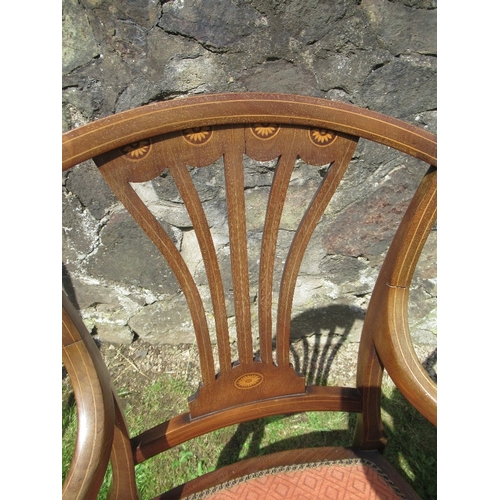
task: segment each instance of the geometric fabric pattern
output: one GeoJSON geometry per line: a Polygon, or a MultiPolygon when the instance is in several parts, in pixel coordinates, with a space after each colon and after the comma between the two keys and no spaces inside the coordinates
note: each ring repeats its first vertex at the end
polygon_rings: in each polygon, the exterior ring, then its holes
{"type": "Polygon", "coordinates": [[[336,461],[328,461],[279,467],[249,474],[187,497],[190,500],[311,500],[323,499],[344,500],[383,500],[402,499],[406,498],[385,474],[373,463],[364,459],[348,459],[336,461]]]}

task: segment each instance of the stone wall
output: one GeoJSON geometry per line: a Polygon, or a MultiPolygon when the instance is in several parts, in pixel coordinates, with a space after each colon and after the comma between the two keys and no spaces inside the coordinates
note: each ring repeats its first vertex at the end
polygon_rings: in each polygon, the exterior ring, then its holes
{"type": "MultiPolygon", "coordinates": [[[[391,115],[436,132],[436,6],[433,0],[313,0],[307,1],[237,0],[171,1],[137,0],[63,0],[63,131],[102,117],[147,103],[195,94],[243,91],[262,91],[296,93],[348,102],[391,115]]],[[[129,343],[137,335],[153,343],[193,342],[193,335],[176,282],[161,256],[110,192],[93,163],[88,162],[63,175],[63,285],[81,311],[88,326],[104,340],[129,343]]],[[[425,169],[420,163],[386,148],[361,141],[341,187],[315,232],[302,267],[294,301],[293,336],[330,332],[357,341],[376,273],[397,224],[425,169]]],[[[193,271],[203,296],[207,285],[198,269],[199,259],[191,226],[166,173],[154,181],[135,187],[167,229],[193,271]]],[[[412,332],[417,343],[436,344],[436,233],[434,229],[424,252],[412,287],[410,308],[412,332]]],[[[224,270],[228,261],[227,228],[222,211],[223,183],[216,165],[196,174],[224,270]]],[[[259,235],[256,227],[271,180],[273,165],[249,161],[245,177],[249,220],[249,250],[251,263],[257,264],[259,235]]],[[[283,255],[308,193],[316,189],[324,171],[299,162],[295,170],[280,234],[279,256],[283,255]]],[[[223,277],[230,295],[230,275],[223,277]]]]}

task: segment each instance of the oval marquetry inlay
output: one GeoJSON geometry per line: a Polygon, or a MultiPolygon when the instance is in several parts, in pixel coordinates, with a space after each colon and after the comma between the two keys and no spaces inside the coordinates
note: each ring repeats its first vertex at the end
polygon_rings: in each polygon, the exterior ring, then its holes
{"type": "Polygon", "coordinates": [[[182,131],[183,138],[189,143],[195,145],[201,145],[207,143],[211,139],[213,132],[212,127],[206,126],[201,127],[197,127],[188,129],[182,131]]]}
{"type": "Polygon", "coordinates": [[[309,132],[309,138],[315,145],[320,146],[327,146],[334,142],[338,136],[333,131],[325,129],[316,128],[312,128],[309,132]]]}
{"type": "Polygon", "coordinates": [[[150,152],[152,148],[152,142],[150,138],[145,140],[137,141],[121,148],[121,152],[129,159],[134,160],[141,160],[147,156],[150,152]]]}
{"type": "Polygon", "coordinates": [[[234,384],[238,389],[250,389],[255,387],[261,384],[264,378],[261,374],[257,373],[247,373],[237,378],[234,384]]]}
{"type": "Polygon", "coordinates": [[[279,131],[279,127],[277,124],[267,123],[257,123],[252,125],[250,129],[253,135],[259,139],[264,140],[270,139],[276,135],[279,131]]]}

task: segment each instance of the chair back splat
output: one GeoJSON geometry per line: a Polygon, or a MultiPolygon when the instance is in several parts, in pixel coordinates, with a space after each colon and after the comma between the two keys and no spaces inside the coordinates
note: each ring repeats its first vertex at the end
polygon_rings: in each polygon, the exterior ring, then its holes
{"type": "MultiPolygon", "coordinates": [[[[384,367],[410,402],[430,421],[436,423],[436,386],[419,363],[412,346],[407,317],[408,290],[420,252],[436,219],[436,139],[433,134],[395,119],[350,105],[301,96],[251,93],[199,96],[148,105],[93,122],[63,135],[63,170],[92,158],[112,191],[163,255],[181,287],[190,312],[200,358],[201,379],[198,391],[189,400],[189,411],[130,439],[115,391],[107,388],[111,382],[100,365],[96,370],[95,391],[105,395],[94,403],[115,421],[113,444],[100,447],[111,459],[113,470],[112,498],[135,498],[134,465],[189,439],[222,427],[267,416],[315,410],[347,411],[359,414],[354,445],[358,448],[382,450],[385,443],[380,414],[381,381],[384,367]],[[290,362],[290,330],[293,299],[301,264],[314,231],[348,167],[360,138],[377,142],[418,158],[429,165],[422,171],[423,179],[395,235],[375,286],[362,333],[356,387],[306,386],[304,377],[296,373],[290,362]],[[190,223],[195,232],[205,269],[215,327],[216,353],[214,357],[206,306],[189,266],[153,212],[139,197],[133,184],[152,181],[167,170],[189,215],[190,223]],[[225,284],[209,221],[191,173],[222,161],[225,187],[237,351],[237,359],[232,359],[225,284]],[[258,332],[253,330],[245,200],[244,157],[261,162],[276,161],[263,222],[257,286],[258,332]],[[315,167],[328,167],[296,230],[282,270],[279,292],[276,285],[277,244],[288,187],[298,158],[315,167]],[[258,351],[253,343],[258,337],[258,351]]],[[[87,490],[91,498],[104,473],[101,466],[96,474],[80,480],[79,490],[67,479],[67,498],[84,498],[87,490]]],[[[90,335],[76,318],[73,306],[66,298],[63,303],[67,328],[88,346],[90,335]]],[[[82,370],[66,354],[65,363],[74,388],[82,376],[82,370]]],[[[80,363],[98,363],[93,353],[80,363]]],[[[110,440],[110,424],[107,416],[105,439],[110,440]]],[[[80,423],[86,410],[78,408],[80,423]]]]}

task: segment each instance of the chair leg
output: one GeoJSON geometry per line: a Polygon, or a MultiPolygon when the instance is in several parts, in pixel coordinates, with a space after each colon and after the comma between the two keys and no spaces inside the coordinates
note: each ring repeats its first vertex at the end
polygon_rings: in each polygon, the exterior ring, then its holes
{"type": "Polygon", "coordinates": [[[114,400],[115,404],[115,420],[113,444],[111,452],[112,482],[110,489],[107,496],[108,500],[120,500],[126,498],[132,500],[139,500],[136,484],[135,471],[135,466],[132,453],[129,434],[122,411],[115,394],[114,400]]]}
{"type": "Polygon", "coordinates": [[[354,446],[364,449],[378,449],[381,453],[386,445],[387,441],[382,424],[380,408],[381,394],[381,386],[383,371],[383,367],[376,352],[373,342],[370,342],[368,349],[362,342],[360,346],[360,353],[364,348],[365,352],[364,362],[359,362],[358,367],[357,382],[358,388],[362,394],[362,400],[363,410],[357,417],[354,440],[354,446]]]}

